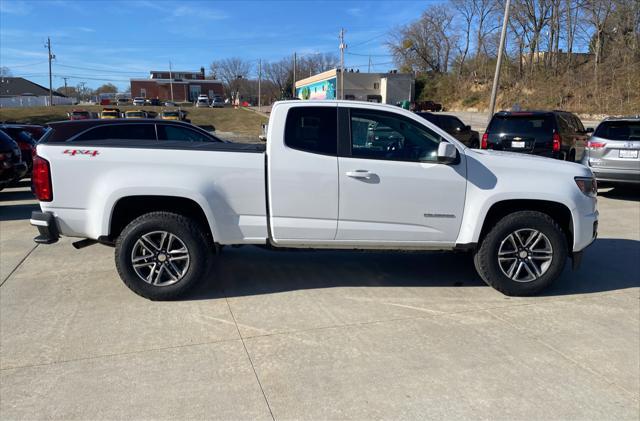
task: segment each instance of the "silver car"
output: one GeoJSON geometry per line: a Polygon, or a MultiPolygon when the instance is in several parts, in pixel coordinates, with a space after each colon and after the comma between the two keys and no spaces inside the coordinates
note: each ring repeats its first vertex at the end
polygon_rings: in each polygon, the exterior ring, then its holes
{"type": "Polygon", "coordinates": [[[640,115],[631,117],[609,118],[600,123],[588,142],[582,163],[590,168],[600,183],[607,184],[640,184],[640,115]]]}

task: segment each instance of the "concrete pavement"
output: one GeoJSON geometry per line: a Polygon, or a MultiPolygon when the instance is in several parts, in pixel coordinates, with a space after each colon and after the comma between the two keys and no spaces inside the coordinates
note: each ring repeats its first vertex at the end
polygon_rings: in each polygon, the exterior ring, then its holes
{"type": "Polygon", "coordinates": [[[150,302],[130,292],[117,277],[113,262],[113,250],[101,245],[75,251],[67,238],[54,245],[34,247],[28,219],[34,204],[26,187],[0,192],[0,314],[0,419],[111,419],[118,418],[217,419],[525,419],[638,419],[640,384],[640,283],[638,273],[640,254],[640,201],[628,192],[600,191],[600,238],[587,250],[582,269],[573,273],[568,266],[560,280],[541,297],[508,298],[486,286],[477,278],[468,255],[446,253],[398,254],[342,252],[271,252],[252,247],[223,249],[205,282],[184,300],[176,302],[150,302]]]}

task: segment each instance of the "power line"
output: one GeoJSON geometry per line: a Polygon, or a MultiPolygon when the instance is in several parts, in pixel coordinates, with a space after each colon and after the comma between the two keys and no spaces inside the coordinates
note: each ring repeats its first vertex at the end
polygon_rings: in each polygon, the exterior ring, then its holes
{"type": "Polygon", "coordinates": [[[118,73],[129,74],[134,73],[147,74],[150,72],[144,71],[135,71],[133,70],[129,71],[117,70],[113,70],[105,68],[100,68],[88,67],[68,65],[57,63],[57,66],[68,68],[81,70],[98,71],[104,71],[109,73],[118,73]]]}
{"type": "Polygon", "coordinates": [[[358,53],[346,52],[346,54],[355,56],[372,57],[393,57],[393,55],[391,54],[368,54],[358,53]]]}
{"type": "Polygon", "coordinates": [[[369,39],[352,45],[352,47],[354,47],[366,44],[382,37],[387,35],[387,32],[384,32],[384,33],[369,39]]]}
{"type": "Polygon", "coordinates": [[[46,63],[49,61],[47,60],[42,61],[33,63],[22,64],[6,66],[9,67],[11,69],[22,67],[26,67],[33,66],[46,63]]]}

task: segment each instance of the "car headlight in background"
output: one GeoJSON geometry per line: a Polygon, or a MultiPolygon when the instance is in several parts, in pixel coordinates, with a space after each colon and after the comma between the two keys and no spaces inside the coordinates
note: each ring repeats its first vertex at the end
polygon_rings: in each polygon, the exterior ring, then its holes
{"type": "Polygon", "coordinates": [[[581,192],[588,196],[593,197],[597,196],[597,182],[595,178],[591,177],[575,177],[576,186],[577,185],[581,192]]]}

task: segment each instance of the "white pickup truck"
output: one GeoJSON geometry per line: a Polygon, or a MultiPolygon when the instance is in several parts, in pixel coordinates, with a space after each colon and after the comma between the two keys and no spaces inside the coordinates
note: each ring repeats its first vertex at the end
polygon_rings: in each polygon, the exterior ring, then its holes
{"type": "Polygon", "coordinates": [[[115,246],[115,264],[124,283],[135,292],[150,299],[172,299],[186,292],[204,275],[210,256],[226,245],[259,245],[271,248],[425,250],[459,250],[471,252],[480,278],[507,295],[528,295],[540,291],[560,275],[569,255],[576,267],[584,250],[596,237],[598,217],[595,180],[590,170],[579,164],[514,153],[469,149],[446,133],[415,114],[398,107],[352,101],[285,101],[274,104],[269,121],[266,146],[224,143],[185,123],[155,120],[66,122],[53,123],[37,147],[33,182],[42,212],[34,212],[30,221],[41,233],[35,240],[40,243],[54,243],[61,235],[85,239],[73,244],[78,248],[97,242],[115,246]]]}

